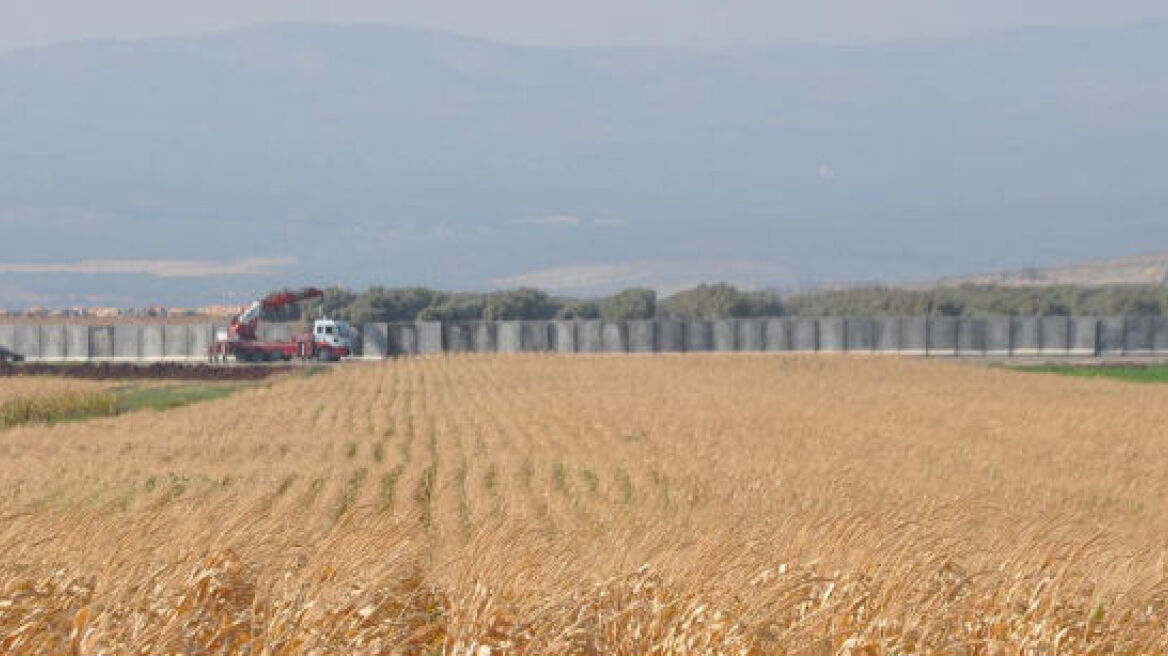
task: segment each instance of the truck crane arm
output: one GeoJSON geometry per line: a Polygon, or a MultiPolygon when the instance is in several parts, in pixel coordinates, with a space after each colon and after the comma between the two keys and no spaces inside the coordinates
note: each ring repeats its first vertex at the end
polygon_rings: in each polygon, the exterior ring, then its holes
{"type": "Polygon", "coordinates": [[[255,340],[260,315],[264,311],[274,311],[289,305],[306,299],[323,297],[323,293],[320,289],[313,287],[308,287],[297,291],[287,291],[275,292],[264,298],[253,302],[231,321],[228,331],[229,336],[238,340],[255,340]]]}

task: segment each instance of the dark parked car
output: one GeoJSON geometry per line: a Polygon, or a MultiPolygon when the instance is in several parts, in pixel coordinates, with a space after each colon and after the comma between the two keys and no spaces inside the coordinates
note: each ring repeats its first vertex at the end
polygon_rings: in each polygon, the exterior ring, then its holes
{"type": "Polygon", "coordinates": [[[3,347],[0,347],[0,362],[20,362],[24,361],[24,356],[9,350],[3,347]]]}

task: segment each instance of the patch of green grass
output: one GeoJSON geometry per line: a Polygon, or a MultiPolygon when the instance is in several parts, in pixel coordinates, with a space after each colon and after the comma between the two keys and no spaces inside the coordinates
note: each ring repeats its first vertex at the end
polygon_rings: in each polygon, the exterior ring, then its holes
{"type": "Polygon", "coordinates": [[[132,386],[116,388],[112,390],[116,405],[117,414],[147,409],[161,411],[196,403],[224,398],[248,386],[244,384],[181,385],[154,387],[144,387],[132,386]]]}
{"type": "Polygon", "coordinates": [[[1083,366],[1046,364],[1040,365],[1015,367],[1016,370],[1037,373],[1046,373],[1089,378],[1108,378],[1134,382],[1153,383],[1168,383],[1168,364],[1140,365],[1121,365],[1109,366],[1089,365],[1083,366]]]}

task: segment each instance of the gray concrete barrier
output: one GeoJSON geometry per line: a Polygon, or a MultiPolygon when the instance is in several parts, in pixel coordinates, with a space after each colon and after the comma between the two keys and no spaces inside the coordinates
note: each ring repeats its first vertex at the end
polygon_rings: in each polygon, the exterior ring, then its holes
{"type": "Polygon", "coordinates": [[[736,351],[738,347],[737,344],[737,329],[736,320],[732,319],[720,319],[711,322],[712,338],[712,347],[714,351],[725,352],[736,351]]]}
{"type": "Polygon", "coordinates": [[[818,350],[828,352],[844,351],[846,347],[846,320],[842,317],[821,317],[818,321],[818,350]]]}
{"type": "Polygon", "coordinates": [[[66,359],[65,325],[61,324],[40,325],[40,334],[39,338],[41,351],[40,357],[44,360],[61,361],[66,359]]]}
{"type": "Polygon", "coordinates": [[[1118,317],[1105,317],[1100,319],[1098,325],[1098,350],[1101,355],[1120,355],[1124,352],[1125,322],[1124,316],[1118,317]]]}
{"type": "Polygon", "coordinates": [[[1153,349],[1156,354],[1164,354],[1168,353],[1168,319],[1161,317],[1156,317],[1154,322],[1153,343],[1153,349]]]}
{"type": "Polygon", "coordinates": [[[791,335],[791,325],[790,320],[779,318],[773,318],[765,320],[765,328],[764,335],[766,351],[788,351],[792,350],[791,335]]]}
{"type": "Polygon", "coordinates": [[[938,316],[928,318],[928,346],[927,351],[929,356],[955,356],[957,352],[957,333],[958,323],[955,317],[938,316]]]}
{"type": "Polygon", "coordinates": [[[1012,330],[1012,324],[1010,316],[993,316],[985,318],[986,328],[986,337],[985,352],[987,356],[1001,357],[1010,355],[1012,344],[1011,340],[1012,330]]]}
{"type": "Polygon", "coordinates": [[[140,347],[139,356],[141,359],[153,361],[162,359],[164,354],[163,331],[163,326],[159,324],[145,324],[140,327],[140,347]]]}
{"type": "Polygon", "coordinates": [[[497,330],[497,325],[493,322],[480,321],[473,325],[471,342],[473,350],[478,353],[488,353],[498,351],[497,330]]]}
{"type": "Polygon", "coordinates": [[[1069,329],[1070,327],[1069,354],[1075,356],[1095,356],[1098,351],[1098,326],[1099,322],[1097,317],[1080,316],[1070,318],[1069,329]]]}
{"type": "Polygon", "coordinates": [[[957,326],[957,355],[962,356],[984,356],[987,350],[987,319],[979,317],[968,317],[958,319],[957,326]]]}
{"type": "Polygon", "coordinates": [[[87,330],[89,345],[89,357],[92,359],[111,359],[115,357],[114,326],[102,325],[104,326],[89,326],[87,330]]]}
{"type": "Polygon", "coordinates": [[[795,317],[790,320],[790,337],[791,351],[817,351],[820,346],[820,323],[818,319],[806,317],[795,317]]]}
{"type": "Polygon", "coordinates": [[[846,317],[844,329],[845,339],[845,347],[847,351],[867,353],[874,349],[874,324],[870,318],[856,317],[846,317]]]}
{"type": "Polygon", "coordinates": [[[656,347],[658,352],[683,352],[685,349],[684,326],[680,321],[666,319],[653,322],[655,327],[655,339],[656,347]]]}
{"type": "Polygon", "coordinates": [[[5,324],[0,326],[0,348],[4,348],[9,350],[15,352],[15,326],[13,325],[5,324]]]}
{"type": "Polygon", "coordinates": [[[293,324],[281,323],[261,323],[257,332],[257,336],[260,341],[269,342],[277,342],[281,343],[290,341],[295,331],[293,324]]]}
{"type": "Polygon", "coordinates": [[[497,328],[497,351],[503,353],[517,353],[522,351],[522,325],[520,321],[501,321],[496,324],[497,328]]]}
{"type": "Polygon", "coordinates": [[[388,323],[367,323],[362,325],[362,354],[364,358],[375,359],[381,359],[390,355],[388,323]]]}
{"type": "Polygon", "coordinates": [[[685,343],[687,352],[693,352],[710,351],[713,347],[713,343],[712,326],[708,321],[696,320],[686,322],[685,327],[685,343]]]}
{"type": "Polygon", "coordinates": [[[577,326],[577,352],[586,353],[599,353],[603,351],[603,347],[602,322],[598,320],[587,320],[580,322],[577,326]]]}
{"type": "Polygon", "coordinates": [[[165,324],[163,328],[163,356],[167,359],[190,359],[193,355],[190,350],[189,327],[185,324],[165,324]]]}
{"type": "Polygon", "coordinates": [[[608,353],[620,353],[628,351],[628,334],[624,322],[609,322],[607,321],[602,323],[602,351],[608,353]]]}
{"type": "Polygon", "coordinates": [[[1064,316],[1044,316],[1039,319],[1039,344],[1040,354],[1048,356],[1064,356],[1068,354],[1070,345],[1070,324],[1068,318],[1064,316]]]}
{"type": "Polygon", "coordinates": [[[90,359],[89,342],[89,326],[81,324],[70,324],[65,326],[66,357],[70,360],[82,361],[90,359]]]}
{"type": "Polygon", "coordinates": [[[632,320],[627,323],[627,348],[630,353],[652,353],[656,351],[656,339],[654,322],[650,320],[632,320]]]}
{"type": "Polygon", "coordinates": [[[32,324],[24,324],[20,325],[16,325],[14,331],[14,343],[13,350],[29,359],[39,359],[41,356],[41,350],[40,329],[38,325],[32,324]]]}
{"type": "Polygon", "coordinates": [[[899,353],[907,355],[928,355],[928,318],[923,316],[912,316],[910,317],[901,317],[899,321],[900,326],[899,339],[899,353]]]}
{"type": "Polygon", "coordinates": [[[527,352],[549,352],[551,344],[549,322],[545,321],[523,321],[521,324],[521,350],[527,352]]]}
{"type": "Polygon", "coordinates": [[[1040,351],[1040,322],[1039,317],[1027,316],[1029,317],[1011,317],[1011,341],[1012,345],[1011,356],[1037,356],[1040,351]]]}
{"type": "Polygon", "coordinates": [[[443,324],[445,350],[452,352],[464,352],[472,350],[471,339],[472,327],[467,323],[447,323],[443,324]]]}
{"type": "Polygon", "coordinates": [[[208,357],[208,352],[215,335],[215,327],[210,324],[201,323],[188,325],[187,335],[188,339],[188,352],[193,359],[200,359],[208,357]]]}
{"type": "Polygon", "coordinates": [[[444,348],[442,330],[442,323],[437,321],[416,321],[417,339],[417,347],[419,355],[431,355],[443,353],[444,348]]]}
{"type": "Polygon", "coordinates": [[[418,354],[418,332],[415,324],[397,323],[399,324],[390,324],[388,328],[389,335],[390,353],[395,356],[402,355],[414,355],[418,354]]]}
{"type": "Polygon", "coordinates": [[[739,351],[752,352],[760,352],[766,350],[765,338],[765,322],[760,319],[738,319],[737,343],[739,351]]]}
{"type": "Polygon", "coordinates": [[[1125,326],[1124,353],[1132,355],[1147,355],[1152,353],[1154,349],[1154,337],[1155,325],[1152,317],[1142,316],[1127,316],[1125,320],[1125,326]]]}
{"type": "Polygon", "coordinates": [[[568,320],[556,320],[551,325],[552,350],[561,353],[575,353],[577,349],[576,342],[576,322],[568,320]]]}
{"type": "Polygon", "coordinates": [[[113,358],[120,360],[132,360],[141,358],[142,354],[140,347],[141,326],[130,324],[118,324],[113,327],[113,358]]]}
{"type": "Polygon", "coordinates": [[[872,319],[873,348],[876,353],[894,353],[899,351],[899,320],[895,317],[880,317],[872,319]]]}

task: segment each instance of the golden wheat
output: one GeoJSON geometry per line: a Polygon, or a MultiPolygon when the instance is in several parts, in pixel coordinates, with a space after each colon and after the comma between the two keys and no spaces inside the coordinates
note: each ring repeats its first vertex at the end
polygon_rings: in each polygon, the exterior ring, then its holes
{"type": "Polygon", "coordinates": [[[19,426],[0,434],[0,653],[270,653],[870,654],[1165,653],[1168,642],[1168,387],[1048,377],[929,361],[850,357],[689,356],[681,357],[449,356],[345,367],[325,376],[286,380],[203,405],[54,426],[19,426]]]}

